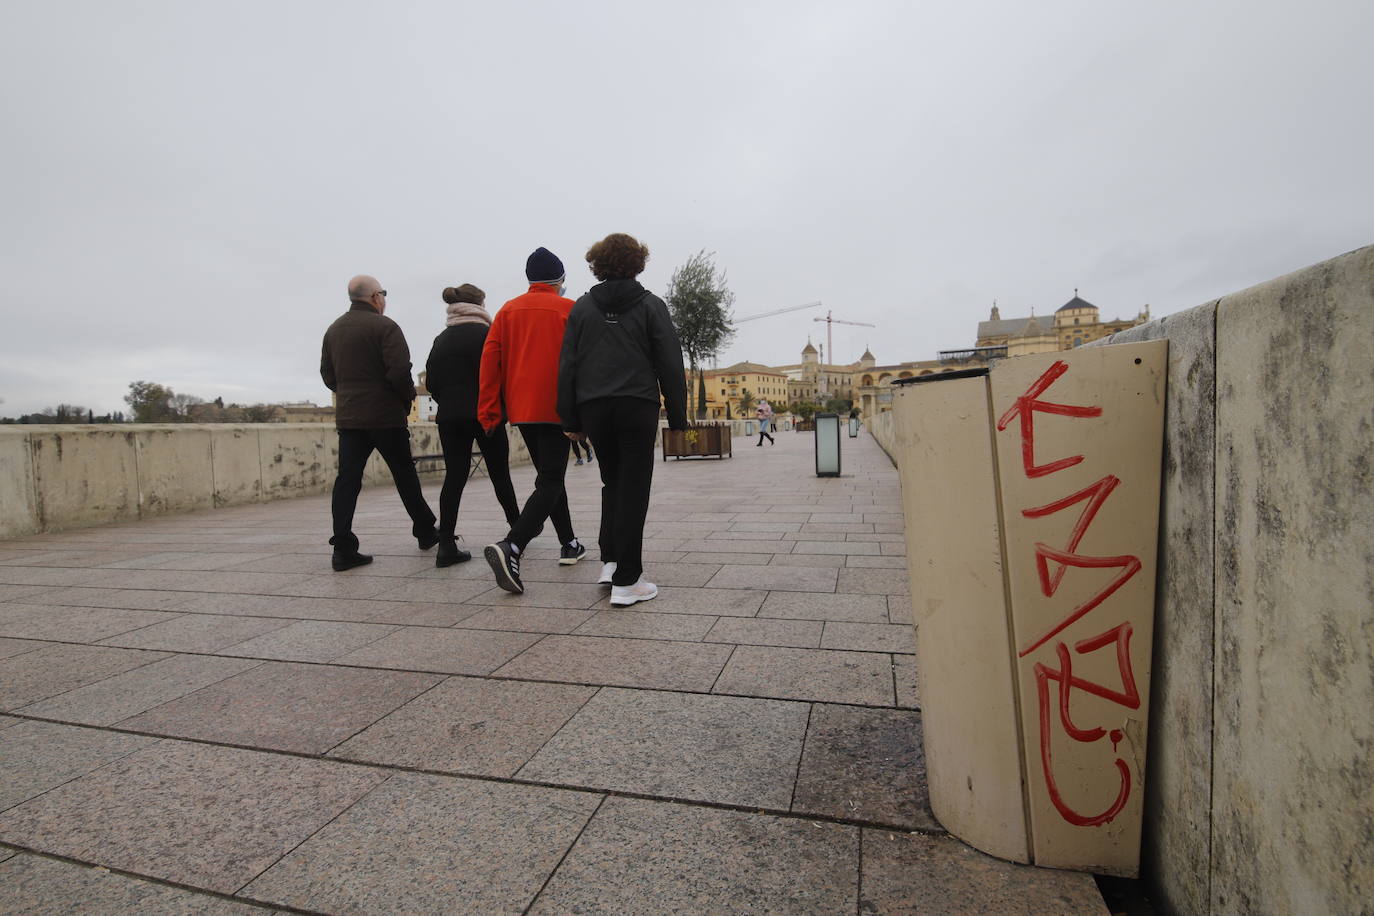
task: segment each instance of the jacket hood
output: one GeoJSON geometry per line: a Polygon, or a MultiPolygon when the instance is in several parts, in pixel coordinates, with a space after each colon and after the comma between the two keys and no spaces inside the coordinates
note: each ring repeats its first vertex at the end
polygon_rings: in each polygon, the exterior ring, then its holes
{"type": "Polygon", "coordinates": [[[636,305],[644,292],[644,288],[636,279],[611,279],[596,285],[589,292],[592,302],[603,312],[622,312],[636,305]]]}

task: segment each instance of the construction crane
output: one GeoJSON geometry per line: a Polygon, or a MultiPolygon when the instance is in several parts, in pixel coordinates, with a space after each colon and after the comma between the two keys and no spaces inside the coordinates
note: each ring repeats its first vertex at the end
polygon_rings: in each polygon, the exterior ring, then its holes
{"type": "MultiPolygon", "coordinates": [[[[735,324],[804,309],[819,307],[822,303],[819,301],[777,309],[749,316],[742,318],[734,319],[735,324]]],[[[715,357],[713,353],[713,369],[715,366],[715,357]]]]}
{"type": "Polygon", "coordinates": [[[770,317],[776,315],[803,309],[818,307],[823,303],[817,301],[795,306],[787,307],[753,315],[743,318],[735,319],[735,323],[740,323],[766,317],[770,317]]]}
{"type": "MultiPolygon", "coordinates": [[[[825,317],[817,317],[812,320],[819,322],[824,321],[827,325],[827,341],[826,352],[830,353],[830,358],[834,360],[833,343],[833,323],[857,326],[876,327],[876,325],[869,323],[834,319],[829,309],[825,317]]],[[[822,391],[827,396],[829,390],[828,377],[824,370],[824,354],[821,355],[821,369],[822,391]]]]}

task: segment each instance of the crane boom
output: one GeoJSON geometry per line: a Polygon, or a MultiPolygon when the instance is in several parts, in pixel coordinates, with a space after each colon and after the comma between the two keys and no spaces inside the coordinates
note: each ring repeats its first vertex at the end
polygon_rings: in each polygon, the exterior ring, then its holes
{"type": "MultiPolygon", "coordinates": [[[[840,319],[834,319],[831,311],[828,310],[826,316],[812,319],[818,322],[824,321],[827,325],[827,350],[830,354],[830,358],[834,360],[833,343],[833,324],[836,323],[859,326],[876,327],[874,324],[863,322],[848,321],[840,319]]],[[[822,391],[827,395],[829,389],[828,376],[825,372],[823,358],[820,373],[821,373],[822,391]]]]}
{"type": "Polygon", "coordinates": [[[749,316],[743,318],[735,319],[736,324],[748,321],[808,308],[817,307],[823,304],[819,301],[803,304],[769,311],[749,316]]]}

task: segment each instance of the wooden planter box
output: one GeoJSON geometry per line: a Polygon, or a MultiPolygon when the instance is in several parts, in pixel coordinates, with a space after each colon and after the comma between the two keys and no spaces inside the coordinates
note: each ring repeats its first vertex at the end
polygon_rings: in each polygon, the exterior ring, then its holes
{"type": "Polygon", "coordinates": [[[664,462],[670,456],[675,458],[690,457],[713,457],[722,458],[731,456],[731,429],[729,425],[698,425],[686,430],[662,429],[663,457],[664,462]]]}
{"type": "Polygon", "coordinates": [[[815,431],[815,423],[814,419],[798,419],[794,426],[794,430],[798,432],[815,431]]]}

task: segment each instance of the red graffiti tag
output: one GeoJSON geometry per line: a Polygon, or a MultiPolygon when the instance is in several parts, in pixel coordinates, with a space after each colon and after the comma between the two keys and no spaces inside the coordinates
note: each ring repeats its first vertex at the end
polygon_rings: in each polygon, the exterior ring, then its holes
{"type": "Polygon", "coordinates": [[[1039,723],[1041,760],[1051,801],[1064,819],[1077,826],[1097,826],[1112,821],[1129,800],[1131,785],[1130,770],[1125,761],[1117,757],[1115,764],[1121,779],[1117,797],[1107,809],[1097,815],[1084,815],[1072,809],[1062,797],[1053,774],[1050,714],[1049,681],[1054,679],[1058,685],[1058,708],[1060,721],[1066,733],[1075,740],[1088,743],[1109,735],[1114,751],[1123,736],[1119,730],[1108,732],[1100,727],[1080,728],[1072,721],[1070,710],[1071,691],[1076,688],[1112,701],[1131,709],[1139,709],[1141,700],[1135,682],[1130,660],[1129,645],[1133,629],[1128,621],[1102,634],[1079,642],[1073,648],[1080,654],[1086,654],[1112,643],[1116,643],[1118,668],[1122,678],[1122,690],[1118,691],[1073,675],[1068,647],[1061,640],[1056,647],[1060,668],[1056,670],[1040,662],[1034,666],[1039,704],[1039,723]]]}
{"type": "Polygon", "coordinates": [[[1101,416],[1101,408],[1065,405],[1037,400],[1058,378],[1068,371],[1068,365],[1062,361],[1056,361],[999,419],[997,426],[998,431],[1004,431],[1013,419],[1020,419],[1023,465],[1027,477],[1034,478],[1044,476],[1078,464],[1084,459],[1082,455],[1067,457],[1039,466],[1035,465],[1034,452],[1034,412],[1040,412],[1080,418],[1101,416]]]}

